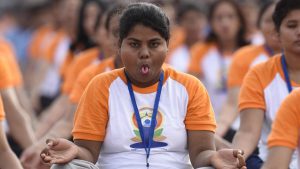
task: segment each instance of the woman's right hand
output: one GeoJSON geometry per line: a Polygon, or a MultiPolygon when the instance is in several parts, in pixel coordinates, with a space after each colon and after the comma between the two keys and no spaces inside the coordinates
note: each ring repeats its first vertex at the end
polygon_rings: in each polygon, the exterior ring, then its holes
{"type": "Polygon", "coordinates": [[[43,161],[43,162],[53,164],[64,164],[70,162],[77,157],[78,153],[78,147],[73,143],[65,139],[63,139],[57,138],[59,139],[49,139],[46,141],[47,145],[47,148],[46,148],[42,151],[40,155],[43,161]]]}

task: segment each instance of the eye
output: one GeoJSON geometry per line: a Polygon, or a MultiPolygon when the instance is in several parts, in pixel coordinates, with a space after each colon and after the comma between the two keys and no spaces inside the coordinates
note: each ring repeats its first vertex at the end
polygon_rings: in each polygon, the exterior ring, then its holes
{"type": "Polygon", "coordinates": [[[130,42],[129,45],[134,48],[138,48],[139,46],[139,44],[135,42],[130,42]]]}
{"type": "Polygon", "coordinates": [[[151,48],[156,48],[161,44],[158,42],[151,42],[150,45],[151,48]]]}
{"type": "Polygon", "coordinates": [[[297,27],[297,24],[288,24],[287,27],[293,29],[297,27]]]}

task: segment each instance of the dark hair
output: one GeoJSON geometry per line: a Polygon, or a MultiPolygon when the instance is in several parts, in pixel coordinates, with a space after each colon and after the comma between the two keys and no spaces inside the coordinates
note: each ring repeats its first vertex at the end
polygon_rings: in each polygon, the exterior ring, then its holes
{"type": "MultiPolygon", "coordinates": [[[[210,10],[209,9],[208,20],[211,22],[213,18],[215,11],[220,4],[226,3],[230,4],[235,10],[238,16],[240,24],[240,29],[239,29],[237,37],[238,47],[241,47],[249,44],[249,43],[246,39],[246,24],[244,16],[238,4],[233,0],[218,0],[212,4],[210,10]]],[[[212,30],[211,30],[207,37],[206,42],[215,42],[217,41],[217,37],[214,31],[212,30]]]]}
{"type": "Polygon", "coordinates": [[[262,18],[265,13],[271,6],[275,4],[275,1],[269,1],[265,2],[261,7],[258,15],[257,23],[257,27],[260,28],[261,24],[262,18]]]}
{"type": "Polygon", "coordinates": [[[120,19],[120,30],[119,34],[120,38],[120,43],[122,42],[124,38],[128,36],[129,33],[133,27],[139,24],[149,27],[156,31],[168,42],[170,38],[170,25],[169,20],[165,13],[158,7],[152,4],[148,3],[135,3],[128,6],[123,13],[120,19]]]}
{"type": "Polygon", "coordinates": [[[76,39],[71,45],[70,48],[71,52],[73,52],[80,48],[80,50],[84,50],[96,46],[96,43],[89,37],[84,29],[84,24],[83,26],[84,20],[84,14],[87,7],[90,3],[94,3],[97,4],[98,8],[103,10],[105,8],[99,0],[83,0],[82,3],[79,13],[77,28],[77,32],[76,39]]]}
{"type": "Polygon", "coordinates": [[[284,19],[288,14],[290,12],[294,10],[300,10],[300,1],[298,0],[280,0],[277,4],[273,15],[273,19],[275,26],[276,30],[279,32],[281,24],[284,19]]]}
{"type": "Polygon", "coordinates": [[[190,11],[194,11],[200,14],[206,15],[206,13],[202,7],[201,8],[200,4],[194,1],[184,1],[179,4],[178,5],[177,10],[177,14],[176,18],[177,22],[180,22],[182,18],[186,13],[190,11]]]}
{"type": "Polygon", "coordinates": [[[112,18],[115,16],[121,16],[123,9],[124,11],[125,5],[123,4],[113,4],[115,5],[111,6],[107,12],[107,16],[105,22],[105,29],[108,31],[110,27],[110,23],[112,18]]]}

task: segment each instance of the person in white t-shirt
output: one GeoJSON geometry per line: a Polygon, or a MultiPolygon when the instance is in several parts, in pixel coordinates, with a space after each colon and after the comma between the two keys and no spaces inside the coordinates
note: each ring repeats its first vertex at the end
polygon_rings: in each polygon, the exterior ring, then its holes
{"type": "Polygon", "coordinates": [[[170,37],[169,28],[169,20],[159,7],[148,3],[136,3],[128,6],[123,13],[120,20],[119,41],[119,51],[124,67],[97,76],[90,82],[81,98],[75,117],[73,132],[74,143],[61,139],[51,139],[47,141],[47,148],[40,154],[44,162],[54,164],[65,164],[77,159],[95,163],[101,169],[120,168],[124,169],[139,168],[154,168],[159,169],[166,168],[187,169],[212,166],[218,169],[225,167],[246,169],[241,150],[226,149],[215,151],[214,134],[216,126],[214,114],[207,91],[199,80],[193,76],[178,72],[166,65],[163,65],[168,49],[167,45],[170,37]]]}

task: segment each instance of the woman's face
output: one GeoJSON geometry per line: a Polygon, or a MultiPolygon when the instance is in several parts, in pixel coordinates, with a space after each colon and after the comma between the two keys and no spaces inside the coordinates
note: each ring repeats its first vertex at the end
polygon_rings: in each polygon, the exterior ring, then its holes
{"type": "Polygon", "coordinates": [[[294,53],[298,54],[299,57],[300,55],[300,11],[298,8],[298,10],[294,10],[288,13],[288,14],[283,20],[280,27],[279,34],[279,38],[282,46],[284,50],[289,52],[290,53],[294,53]]]}
{"type": "Polygon", "coordinates": [[[280,48],[279,40],[278,39],[275,35],[275,26],[272,19],[272,15],[275,9],[275,4],[274,4],[268,8],[264,13],[262,16],[260,26],[260,28],[265,38],[266,42],[270,47],[278,49],[280,48]]]}
{"type": "Polygon", "coordinates": [[[235,9],[231,4],[225,2],[220,4],[216,7],[216,8],[213,14],[211,22],[212,28],[216,35],[219,40],[224,41],[235,39],[237,35],[241,25],[240,26],[240,22],[237,11],[235,9]]]}
{"type": "Polygon", "coordinates": [[[95,31],[94,32],[95,25],[99,12],[102,12],[99,10],[101,10],[96,3],[89,3],[86,7],[84,13],[84,17],[83,26],[85,31],[89,37],[92,37],[94,35],[95,31]]]}
{"type": "Polygon", "coordinates": [[[119,31],[119,16],[117,15],[115,15],[110,19],[109,24],[109,29],[107,31],[107,39],[106,39],[107,41],[109,50],[113,53],[116,54],[117,50],[118,50],[119,34],[118,35],[119,31]]]}
{"type": "Polygon", "coordinates": [[[159,75],[167,53],[167,43],[165,39],[156,31],[149,27],[138,24],[132,28],[127,37],[123,39],[121,43],[120,52],[121,57],[126,70],[130,77],[137,82],[145,84],[151,82],[156,79],[159,75]]]}
{"type": "Polygon", "coordinates": [[[187,35],[187,38],[192,40],[195,41],[202,39],[204,36],[204,31],[206,27],[207,23],[206,16],[196,11],[189,11],[185,13],[180,22],[180,24],[183,28],[185,31],[187,35]]]}

